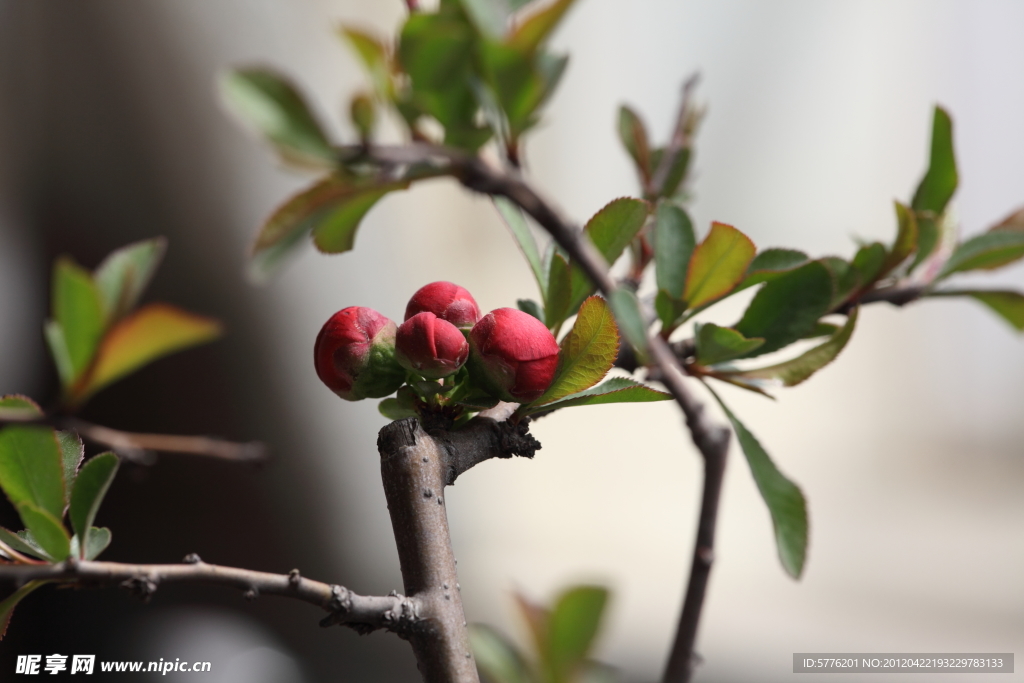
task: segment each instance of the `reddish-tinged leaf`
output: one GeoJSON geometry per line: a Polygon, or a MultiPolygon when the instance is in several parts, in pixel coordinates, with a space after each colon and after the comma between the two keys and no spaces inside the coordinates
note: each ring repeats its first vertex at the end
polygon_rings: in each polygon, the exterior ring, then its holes
{"type": "Polygon", "coordinates": [[[44,413],[38,404],[30,398],[26,396],[18,394],[11,394],[0,397],[0,419],[11,421],[23,420],[28,421],[43,417],[44,413]]]}
{"type": "Polygon", "coordinates": [[[531,14],[521,21],[512,31],[507,42],[520,49],[531,52],[537,49],[544,40],[549,36],[572,5],[575,0],[555,0],[538,11],[531,14]]]}
{"type": "Polygon", "coordinates": [[[49,582],[44,580],[35,580],[27,583],[13,593],[0,603],[0,641],[5,635],[15,608],[23,598],[35,590],[49,582]]]}
{"type": "Polygon", "coordinates": [[[100,348],[96,366],[87,385],[78,396],[79,400],[151,362],[171,353],[213,340],[222,334],[222,325],[212,318],[196,315],[166,304],[149,304],[123,319],[108,332],[100,348]]]}
{"type": "Polygon", "coordinates": [[[683,297],[689,309],[694,309],[728,294],[741,282],[756,252],[756,248],[749,238],[732,226],[715,222],[706,238],[694,249],[687,273],[683,297]]]}

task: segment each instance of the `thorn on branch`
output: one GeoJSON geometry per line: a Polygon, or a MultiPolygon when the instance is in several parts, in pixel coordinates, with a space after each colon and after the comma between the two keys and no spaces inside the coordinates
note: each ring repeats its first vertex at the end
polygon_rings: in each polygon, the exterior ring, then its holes
{"type": "Polygon", "coordinates": [[[257,588],[253,587],[248,590],[244,592],[243,596],[245,600],[251,602],[256,600],[259,596],[259,592],[257,588]]]}
{"type": "Polygon", "coordinates": [[[184,557],[182,561],[186,564],[198,564],[202,563],[200,556],[196,553],[190,553],[184,557]]]}

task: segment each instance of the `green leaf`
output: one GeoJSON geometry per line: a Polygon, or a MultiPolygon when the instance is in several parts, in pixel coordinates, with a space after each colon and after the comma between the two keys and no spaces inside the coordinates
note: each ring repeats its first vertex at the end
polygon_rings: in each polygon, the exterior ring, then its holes
{"type": "Polygon", "coordinates": [[[688,268],[683,296],[689,309],[694,309],[720,298],[733,290],[743,278],[756,252],[756,248],[748,237],[733,227],[722,223],[715,222],[706,238],[694,249],[688,268]]]}
{"type": "Polygon", "coordinates": [[[413,101],[419,109],[435,118],[445,127],[445,144],[475,150],[489,137],[490,131],[476,127],[475,119],[479,106],[471,83],[476,76],[472,66],[475,62],[475,30],[457,7],[443,6],[437,14],[418,13],[410,16],[402,29],[398,53],[400,61],[411,81],[413,101]]]}
{"type": "Polygon", "coordinates": [[[287,78],[264,68],[249,68],[229,71],[220,81],[222,96],[227,107],[245,123],[253,128],[273,144],[285,161],[323,165],[333,163],[334,154],[328,139],[300,92],[287,78]]]}
{"type": "Polygon", "coordinates": [[[699,326],[695,337],[696,345],[696,359],[699,364],[707,366],[741,357],[746,355],[764,344],[765,340],[761,338],[748,339],[734,329],[726,327],[721,327],[712,323],[707,323],[699,326]]]}
{"type": "Polygon", "coordinates": [[[822,322],[819,321],[812,330],[805,334],[801,339],[810,339],[819,338],[825,336],[830,336],[836,333],[840,328],[840,326],[834,324],[822,322]]]}
{"type": "Polygon", "coordinates": [[[811,259],[802,251],[778,248],[769,248],[757,254],[749,265],[745,276],[738,289],[743,289],[773,279],[780,274],[794,269],[806,263],[811,259]]]}
{"type": "Polygon", "coordinates": [[[570,302],[572,295],[572,282],[569,264],[560,253],[554,252],[551,257],[549,266],[547,295],[545,299],[545,314],[547,327],[555,330],[570,314],[570,302]]]}
{"type": "Polygon", "coordinates": [[[35,580],[27,583],[23,586],[19,588],[0,603],[0,641],[5,635],[13,614],[15,608],[20,602],[24,598],[35,590],[49,582],[45,580],[35,580]]]}
{"type": "Polygon", "coordinates": [[[533,683],[534,679],[524,659],[513,645],[496,630],[483,624],[474,624],[469,627],[470,643],[477,665],[486,678],[493,683],[533,683]]]}
{"type": "Polygon", "coordinates": [[[826,257],[819,260],[826,266],[832,276],[834,288],[833,298],[828,310],[835,310],[848,300],[860,286],[860,273],[852,264],[839,257],[826,257]]]}
{"type": "Polygon", "coordinates": [[[648,348],[647,331],[647,325],[641,312],[639,301],[633,292],[623,288],[618,288],[611,293],[608,302],[614,313],[620,329],[628,342],[641,357],[646,356],[648,348]]]}
{"type": "Polygon", "coordinates": [[[222,335],[222,325],[214,319],[190,313],[166,304],[148,304],[120,321],[108,332],[100,349],[95,367],[88,384],[75,398],[81,400],[102,388],[153,361],[174,352],[211,341],[222,335]]]}
{"type": "Polygon", "coordinates": [[[806,380],[816,372],[833,361],[843,349],[852,335],[856,322],[858,309],[854,308],[843,327],[824,343],[807,351],[794,359],[763,368],[744,371],[723,373],[735,378],[750,380],[779,380],[785,386],[794,386],[806,380]]]}
{"type": "Polygon", "coordinates": [[[895,202],[898,225],[898,232],[891,249],[889,250],[881,271],[887,274],[906,260],[918,246],[919,233],[916,215],[910,208],[899,202],[895,202]]]}
{"type": "Polygon", "coordinates": [[[828,312],[833,296],[832,278],[827,268],[820,262],[812,261],[766,283],[753,299],[735,329],[747,338],[761,337],[766,342],[747,356],[752,357],[780,349],[799,339],[813,329],[819,319],[828,312]]]}
{"type": "Polygon", "coordinates": [[[875,242],[862,246],[855,254],[852,265],[860,275],[859,291],[865,291],[879,279],[884,273],[884,267],[888,253],[885,247],[879,242],[875,242]]]}
{"type": "Polygon", "coordinates": [[[583,302],[573,327],[560,344],[559,360],[553,382],[544,394],[531,405],[541,405],[555,401],[588,388],[600,381],[613,365],[619,348],[619,334],[612,311],[604,300],[595,296],[583,302]]]}
{"type": "Polygon", "coordinates": [[[82,466],[78,474],[71,496],[69,516],[73,529],[80,539],[85,539],[84,547],[89,547],[89,533],[98,510],[119,466],[119,459],[112,451],[93,457],[82,466]]]}
{"type": "Polygon", "coordinates": [[[70,537],[60,521],[60,517],[29,502],[22,502],[16,505],[19,515],[31,534],[36,543],[55,561],[62,561],[70,555],[70,537]]]}
{"type": "Polygon", "coordinates": [[[596,586],[578,586],[567,591],[560,596],[551,612],[548,623],[549,655],[551,665],[557,680],[568,680],[572,672],[583,662],[591,648],[600,626],[601,619],[608,597],[607,589],[596,586]]]}
{"type": "Polygon", "coordinates": [[[642,120],[636,112],[624,104],[619,110],[618,125],[618,134],[623,145],[635,164],[643,186],[650,182],[652,172],[651,161],[651,153],[647,131],[642,120]]]}
{"type": "Polygon", "coordinates": [[[510,13],[509,9],[503,0],[460,0],[461,5],[476,28],[483,34],[493,39],[501,38],[504,34],[510,13]]]}
{"type": "MultiPolygon", "coordinates": [[[[588,222],[583,230],[609,265],[613,265],[643,227],[651,207],[646,201],[630,198],[619,198],[609,203],[595,214],[588,222]]],[[[595,287],[577,263],[572,265],[572,296],[569,311],[573,310],[589,295],[594,292],[595,287]]]]}
{"type": "Polygon", "coordinates": [[[93,560],[101,554],[109,545],[112,539],[111,531],[105,527],[102,528],[92,527],[89,531],[82,557],[86,560],[93,560]]]}
{"type": "Polygon", "coordinates": [[[952,122],[948,113],[940,107],[935,107],[934,112],[929,167],[914,195],[911,207],[916,211],[931,211],[937,216],[942,214],[958,186],[958,175],[953,147],[952,130],[952,122]]]}
{"type": "Polygon", "coordinates": [[[59,324],[67,350],[72,377],[77,377],[89,366],[103,333],[106,322],[106,314],[100,294],[89,272],[77,265],[67,257],[61,257],[56,261],[53,277],[52,305],[54,320],[59,324]]]}
{"type": "Polygon", "coordinates": [[[940,243],[942,236],[941,218],[930,212],[915,212],[918,234],[917,252],[908,268],[908,273],[912,272],[934,252],[940,243]]]}
{"type": "Polygon", "coordinates": [[[938,279],[944,278],[957,272],[979,269],[991,270],[1007,265],[1024,257],[1024,232],[1004,230],[983,233],[967,240],[956,249],[939,274],[938,279]]]}
{"type": "MultiPolygon", "coordinates": [[[[686,176],[692,152],[689,147],[684,147],[676,154],[661,186],[654,189],[657,197],[672,197],[677,195],[680,185],[686,176]]],[[[660,167],[662,160],[667,152],[665,147],[652,150],[652,167],[656,169],[660,167]]]]}
{"type": "MultiPolygon", "coordinates": [[[[690,157],[692,152],[688,146],[682,148],[674,158],[662,186],[654,188],[654,194],[658,197],[670,198],[679,196],[679,186],[686,176],[686,172],[690,165],[690,157]]],[[[650,154],[651,164],[657,170],[668,151],[666,147],[659,147],[650,154]]]]}
{"type": "Polygon", "coordinates": [[[39,557],[52,561],[56,561],[55,558],[51,557],[39,544],[33,536],[30,530],[27,529],[17,532],[17,537],[35,553],[39,557]]]}
{"type": "Polygon", "coordinates": [[[625,197],[614,200],[602,208],[587,222],[584,231],[608,263],[613,264],[641,230],[650,211],[650,205],[643,200],[625,197]]]}
{"type": "Polygon", "coordinates": [[[931,292],[925,296],[937,297],[968,296],[984,304],[1004,319],[1018,331],[1024,332],[1024,295],[1016,291],[1004,290],[945,290],[931,292]]]}
{"type": "Polygon", "coordinates": [[[398,420],[410,417],[415,417],[417,414],[414,409],[405,405],[398,398],[386,398],[379,403],[378,410],[383,416],[391,420],[398,420]]]}
{"type": "Polygon", "coordinates": [[[63,477],[63,457],[54,430],[46,427],[23,425],[13,425],[0,430],[0,484],[11,503],[17,507],[24,503],[29,503],[58,519],[63,516],[65,496],[65,485],[63,477]]]}
{"type": "Polygon", "coordinates": [[[541,52],[535,53],[495,41],[484,41],[481,45],[481,61],[497,102],[504,114],[508,125],[508,135],[513,143],[525,131],[538,121],[536,111],[549,97],[563,74],[568,58],[541,52]]]}
{"type": "Polygon", "coordinates": [[[659,290],[655,298],[654,307],[657,315],[662,324],[663,334],[671,332],[686,310],[686,303],[680,299],[673,299],[665,290],[659,290]]]}
{"type": "Polygon", "coordinates": [[[534,236],[521,209],[509,200],[503,197],[494,197],[493,201],[499,213],[502,217],[527,261],[538,284],[542,297],[546,297],[547,285],[547,277],[534,236]]]}
{"type": "Polygon", "coordinates": [[[11,421],[25,420],[26,421],[42,418],[45,415],[39,405],[29,397],[18,394],[11,394],[0,397],[0,420],[11,421]]]}
{"type": "Polygon", "coordinates": [[[407,180],[379,185],[361,185],[348,178],[333,175],[322,179],[290,198],[273,212],[261,228],[253,248],[253,258],[258,261],[257,274],[269,273],[298,245],[305,234],[315,229],[319,230],[318,245],[322,250],[344,251],[352,247],[356,231],[363,216],[384,193],[408,187],[407,180]]]}
{"type": "Polygon", "coordinates": [[[65,493],[64,510],[70,503],[71,492],[80,465],[84,457],[84,445],[78,434],[72,431],[56,431],[56,436],[61,453],[65,493]]]}
{"type": "Polygon", "coordinates": [[[526,411],[527,415],[570,407],[619,403],[636,403],[660,401],[672,399],[671,395],[651,388],[633,380],[619,377],[614,377],[596,386],[567,396],[554,402],[541,406],[537,406],[526,411]]]}
{"type": "Polygon", "coordinates": [[[66,389],[71,385],[75,378],[75,372],[63,330],[60,324],[54,320],[48,320],[44,325],[44,335],[56,367],[62,386],[66,389]]]}
{"type": "Polygon", "coordinates": [[[283,242],[289,241],[297,235],[310,231],[315,223],[313,219],[338,201],[343,201],[354,192],[352,180],[332,174],[319,180],[304,190],[294,195],[272,212],[260,229],[253,247],[253,255],[257,254],[283,242]]]}
{"type": "Polygon", "coordinates": [[[94,280],[108,312],[110,320],[117,320],[133,309],[151,280],[164,255],[168,242],[163,236],[131,244],[116,250],[106,257],[94,272],[94,280]]]}
{"type": "Polygon", "coordinates": [[[695,247],[695,237],[693,227],[689,217],[683,209],[667,202],[659,203],[655,216],[654,229],[654,244],[657,287],[675,300],[681,300],[686,282],[688,266],[695,247]]]}
{"type": "Polygon", "coordinates": [[[540,305],[535,301],[531,299],[517,299],[517,306],[520,310],[529,314],[544,323],[544,313],[540,305]]]}
{"type": "Polygon", "coordinates": [[[332,203],[329,208],[315,217],[312,222],[314,244],[322,253],[333,254],[348,252],[353,248],[356,232],[363,218],[383,196],[392,191],[408,188],[409,182],[398,182],[359,191],[349,195],[343,200],[332,203]]]}
{"type": "Polygon", "coordinates": [[[572,5],[575,0],[556,0],[520,21],[507,40],[510,44],[520,49],[530,52],[535,51],[550,35],[572,5]]]}
{"type": "Polygon", "coordinates": [[[53,560],[46,553],[33,542],[29,542],[17,534],[5,528],[0,527],[0,541],[14,551],[30,556],[48,560],[53,560]]]}
{"type": "Polygon", "coordinates": [[[387,48],[382,41],[368,33],[352,26],[342,25],[339,29],[338,33],[350,46],[362,62],[369,76],[378,97],[386,102],[394,98],[394,90],[391,78],[391,67],[387,48]]]}
{"type": "Polygon", "coordinates": [[[770,512],[774,528],[779,558],[786,572],[793,578],[799,578],[805,565],[808,540],[808,519],[805,499],[798,486],[780,472],[760,443],[733,414],[716,393],[711,391],[730,421],[749,465],[756,484],[770,512]]]}

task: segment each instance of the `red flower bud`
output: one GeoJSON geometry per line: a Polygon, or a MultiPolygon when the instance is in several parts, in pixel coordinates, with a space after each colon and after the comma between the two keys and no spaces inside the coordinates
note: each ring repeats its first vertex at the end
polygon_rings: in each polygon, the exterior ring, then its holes
{"type": "Polygon", "coordinates": [[[517,309],[502,308],[485,315],[471,330],[470,341],[474,359],[474,368],[493,392],[503,400],[527,403],[540,397],[553,381],[558,363],[559,347],[554,337],[544,324],[532,316],[517,309]]]}
{"type": "Polygon", "coordinates": [[[337,312],[325,323],[316,340],[314,351],[315,370],[322,382],[343,399],[352,401],[367,398],[380,398],[393,393],[405,382],[405,370],[395,361],[395,344],[396,326],[394,322],[371,308],[352,306],[337,312]]]}
{"type": "Polygon", "coordinates": [[[469,353],[469,346],[462,332],[451,323],[438,317],[433,312],[426,311],[415,314],[398,328],[396,338],[396,359],[404,367],[426,378],[439,379],[455,373],[466,361],[469,353]]]}
{"type": "Polygon", "coordinates": [[[405,315],[405,320],[409,320],[418,313],[429,312],[461,329],[469,329],[480,319],[479,307],[470,293],[465,289],[452,283],[442,281],[426,285],[417,291],[409,301],[405,315]]]}

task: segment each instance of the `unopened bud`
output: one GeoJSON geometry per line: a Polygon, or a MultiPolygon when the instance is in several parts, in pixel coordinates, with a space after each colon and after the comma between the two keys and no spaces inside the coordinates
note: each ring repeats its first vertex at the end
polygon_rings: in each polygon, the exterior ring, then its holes
{"type": "Polygon", "coordinates": [[[554,337],[544,324],[527,313],[512,308],[501,308],[487,314],[471,329],[470,342],[474,360],[474,367],[489,389],[503,400],[524,403],[537,400],[553,382],[558,363],[559,347],[554,337]]]}
{"type": "Polygon", "coordinates": [[[466,362],[469,352],[469,346],[463,334],[451,323],[438,317],[433,313],[426,311],[416,314],[407,320],[398,328],[396,338],[396,359],[402,366],[426,378],[439,379],[455,373],[466,362]]]}
{"type": "Polygon", "coordinates": [[[480,319],[479,307],[470,293],[464,288],[449,282],[440,281],[426,285],[416,292],[408,303],[405,315],[405,321],[422,312],[429,312],[461,329],[468,330],[480,319]]]}
{"type": "Polygon", "coordinates": [[[320,380],[340,397],[350,401],[387,396],[397,390],[405,381],[406,371],[395,361],[395,344],[396,326],[394,322],[371,308],[354,306],[338,311],[325,323],[316,340],[314,351],[315,367],[320,380]]]}

